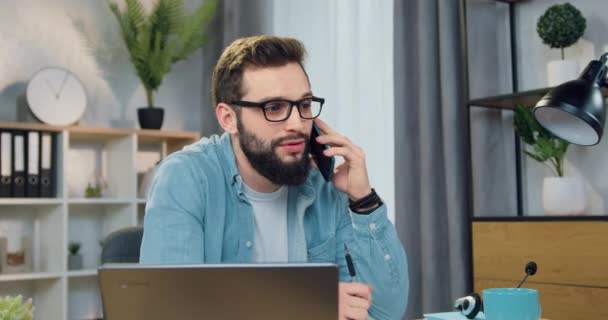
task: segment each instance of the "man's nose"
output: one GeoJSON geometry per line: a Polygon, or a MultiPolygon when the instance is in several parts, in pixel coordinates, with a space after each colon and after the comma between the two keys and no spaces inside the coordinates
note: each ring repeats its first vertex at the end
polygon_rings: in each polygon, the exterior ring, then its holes
{"type": "Polygon", "coordinates": [[[304,119],[301,118],[298,110],[296,106],[292,106],[292,111],[289,117],[285,120],[286,122],[286,129],[288,130],[297,131],[301,131],[303,124],[304,119]]]}

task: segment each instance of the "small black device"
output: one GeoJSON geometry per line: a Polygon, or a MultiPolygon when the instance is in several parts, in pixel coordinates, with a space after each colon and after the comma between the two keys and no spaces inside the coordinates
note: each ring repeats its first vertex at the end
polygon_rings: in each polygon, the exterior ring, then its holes
{"type": "Polygon", "coordinates": [[[316,137],[317,137],[323,134],[316,124],[313,122],[312,130],[310,137],[310,151],[317,166],[326,181],[328,182],[332,181],[335,163],[334,157],[329,157],[324,155],[323,151],[331,147],[328,145],[322,144],[316,141],[316,137]]]}

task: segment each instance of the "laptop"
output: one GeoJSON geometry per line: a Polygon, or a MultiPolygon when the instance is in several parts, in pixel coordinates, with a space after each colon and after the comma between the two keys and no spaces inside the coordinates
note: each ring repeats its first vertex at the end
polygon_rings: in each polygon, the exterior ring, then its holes
{"type": "Polygon", "coordinates": [[[170,319],[233,320],[241,319],[256,320],[298,320],[302,319],[333,320],[338,319],[338,267],[333,264],[224,264],[178,265],[105,264],[99,268],[99,279],[105,320],[166,320],[170,319]]]}

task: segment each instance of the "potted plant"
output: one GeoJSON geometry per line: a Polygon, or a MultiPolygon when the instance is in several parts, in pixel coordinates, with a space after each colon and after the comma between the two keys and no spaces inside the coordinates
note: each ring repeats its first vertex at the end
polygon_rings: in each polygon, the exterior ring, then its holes
{"type": "Polygon", "coordinates": [[[119,23],[121,34],[136,72],[146,91],[147,107],[138,108],[138,118],[141,129],[161,129],[165,110],[154,104],[154,95],[161,84],[164,76],[170,71],[173,64],[186,58],[205,44],[207,40],[205,29],[206,24],[212,17],[216,9],[216,0],[208,0],[193,13],[189,14],[184,14],[183,0],[158,0],[149,14],[146,14],[143,5],[137,0],[125,0],[125,7],[122,11],[116,2],[110,3],[110,8],[119,23]]]}
{"type": "Polygon", "coordinates": [[[569,177],[565,176],[565,158],[569,145],[569,143],[554,136],[540,126],[534,117],[531,109],[521,106],[517,106],[514,111],[514,118],[513,122],[516,133],[521,138],[524,143],[532,148],[531,150],[524,150],[524,153],[531,158],[545,165],[550,169],[554,176],[544,178],[542,194],[544,212],[548,215],[572,215],[581,214],[585,212],[587,205],[587,201],[585,196],[583,183],[579,177],[569,177]]]}
{"type": "Polygon", "coordinates": [[[31,297],[23,304],[23,298],[20,294],[16,297],[7,296],[3,297],[0,297],[0,320],[32,320],[34,317],[34,308],[31,297]]]}
{"type": "Polygon", "coordinates": [[[99,173],[97,173],[92,176],[85,189],[84,196],[87,198],[99,198],[103,196],[108,187],[105,178],[99,173]]]}
{"type": "Polygon", "coordinates": [[[559,48],[561,51],[561,60],[550,61],[547,66],[547,74],[549,86],[554,86],[575,79],[579,73],[577,60],[571,59],[565,60],[564,49],[576,43],[584,33],[586,28],[586,20],[578,9],[569,3],[550,6],[539,19],[537,23],[537,32],[543,42],[551,48],[559,48]]]}
{"type": "Polygon", "coordinates": [[[79,252],[81,246],[80,243],[76,242],[70,242],[68,246],[69,253],[68,260],[68,269],[71,270],[78,270],[82,269],[83,265],[83,261],[82,256],[79,252]]]}

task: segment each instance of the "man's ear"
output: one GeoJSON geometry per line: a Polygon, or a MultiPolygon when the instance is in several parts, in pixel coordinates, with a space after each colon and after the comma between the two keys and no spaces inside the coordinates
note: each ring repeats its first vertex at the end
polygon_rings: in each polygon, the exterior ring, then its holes
{"type": "Polygon", "coordinates": [[[235,110],[227,104],[223,103],[219,103],[216,107],[216,116],[218,121],[220,125],[227,133],[231,134],[235,134],[238,132],[237,127],[237,121],[238,121],[235,110]]]}

